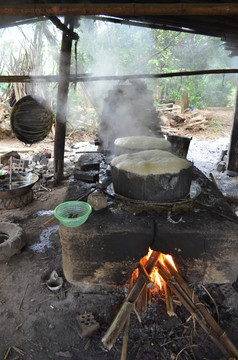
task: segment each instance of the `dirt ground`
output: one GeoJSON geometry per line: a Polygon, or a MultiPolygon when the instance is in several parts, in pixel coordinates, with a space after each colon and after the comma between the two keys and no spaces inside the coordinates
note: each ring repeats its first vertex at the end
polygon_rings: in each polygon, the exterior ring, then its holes
{"type": "MultiPolygon", "coordinates": [[[[27,243],[20,254],[15,255],[6,263],[0,263],[0,358],[6,360],[38,360],[71,358],[73,360],[80,360],[121,359],[122,334],[112,349],[108,351],[102,344],[101,339],[117,312],[124,299],[127,287],[118,287],[111,293],[90,294],[81,293],[76,285],[68,283],[64,277],[61,258],[61,248],[56,221],[46,228],[42,225],[52,216],[52,210],[64,200],[68,182],[66,180],[62,185],[45,192],[42,196],[23,208],[11,210],[0,210],[1,221],[12,222],[20,225],[25,230],[27,243]],[[76,315],[93,312],[95,319],[100,325],[99,330],[90,338],[80,338],[76,315]],[[54,269],[65,280],[62,289],[56,293],[51,292],[46,285],[46,281],[54,269]],[[42,252],[36,252],[37,244],[46,244],[41,247],[42,252]]],[[[211,359],[218,360],[226,359],[201,330],[198,325],[194,325],[189,313],[181,306],[177,307],[177,317],[168,317],[163,299],[163,293],[152,297],[152,302],[147,311],[142,317],[142,324],[139,323],[135,314],[131,316],[128,350],[128,360],[140,359],[191,360],[211,359]]],[[[188,134],[199,140],[211,140],[230,135],[232,125],[233,109],[208,109],[214,112],[216,121],[207,130],[192,134],[188,134]]],[[[36,153],[45,149],[53,149],[52,139],[47,139],[40,144],[27,147],[15,139],[0,140],[0,151],[18,150],[20,152],[36,153]]],[[[218,304],[221,325],[237,346],[238,342],[237,326],[238,314],[232,310],[218,304]]],[[[213,303],[201,287],[197,291],[214,316],[216,312],[213,303]]],[[[214,283],[208,289],[217,301],[217,287],[214,283]]]]}
{"type": "Polygon", "coordinates": [[[213,116],[212,120],[206,130],[195,133],[190,133],[191,136],[196,139],[201,140],[214,140],[218,138],[227,137],[229,137],[231,133],[234,113],[234,108],[230,107],[228,108],[222,107],[218,108],[214,108],[210,107],[205,109],[211,112],[213,116]]]}

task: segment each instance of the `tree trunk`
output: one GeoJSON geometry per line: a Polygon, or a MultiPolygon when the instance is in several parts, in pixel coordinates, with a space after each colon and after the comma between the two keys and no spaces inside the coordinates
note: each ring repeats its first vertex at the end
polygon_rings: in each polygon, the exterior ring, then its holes
{"type": "Polygon", "coordinates": [[[187,109],[189,106],[189,97],[187,92],[183,92],[181,96],[181,113],[183,113],[185,109],[187,109]]]}

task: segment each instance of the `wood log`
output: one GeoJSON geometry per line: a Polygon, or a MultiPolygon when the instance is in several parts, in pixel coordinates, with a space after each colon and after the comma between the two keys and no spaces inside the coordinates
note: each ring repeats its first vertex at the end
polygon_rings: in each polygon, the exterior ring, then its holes
{"type": "MultiPolygon", "coordinates": [[[[139,276],[136,281],[122,305],[118,313],[107,331],[102,339],[103,344],[110,350],[114,344],[116,340],[124,326],[127,320],[129,315],[133,310],[136,302],[141,292],[146,285],[144,275],[139,274],[139,276]]],[[[158,260],[160,253],[156,251],[153,251],[150,256],[145,266],[146,270],[149,275],[151,273],[158,260]]]]}

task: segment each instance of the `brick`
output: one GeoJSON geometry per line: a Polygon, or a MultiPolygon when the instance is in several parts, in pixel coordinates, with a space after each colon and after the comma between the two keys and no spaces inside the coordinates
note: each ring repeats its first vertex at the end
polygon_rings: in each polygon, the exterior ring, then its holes
{"type": "Polygon", "coordinates": [[[81,338],[92,336],[94,332],[96,332],[99,328],[100,326],[98,322],[96,322],[92,313],[85,313],[87,314],[82,314],[77,316],[76,318],[78,322],[79,326],[79,331],[81,338]]]}

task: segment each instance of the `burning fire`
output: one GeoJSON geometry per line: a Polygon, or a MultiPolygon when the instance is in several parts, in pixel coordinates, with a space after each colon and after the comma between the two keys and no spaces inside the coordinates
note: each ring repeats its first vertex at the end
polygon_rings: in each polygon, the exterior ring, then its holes
{"type": "MultiPolygon", "coordinates": [[[[165,286],[165,282],[159,273],[159,269],[155,266],[151,274],[150,275],[151,280],[154,284],[155,287],[160,289],[160,290],[165,286]]],[[[173,259],[171,255],[165,255],[167,254],[160,253],[160,255],[158,261],[159,262],[160,262],[166,267],[165,263],[165,259],[172,265],[175,270],[177,270],[176,266],[173,259]]],[[[148,254],[144,257],[141,260],[141,264],[144,266],[148,260],[152,252],[151,248],[149,248],[148,254]]],[[[139,273],[138,269],[136,269],[132,275],[133,279],[136,279],[137,278],[139,273]]]]}

